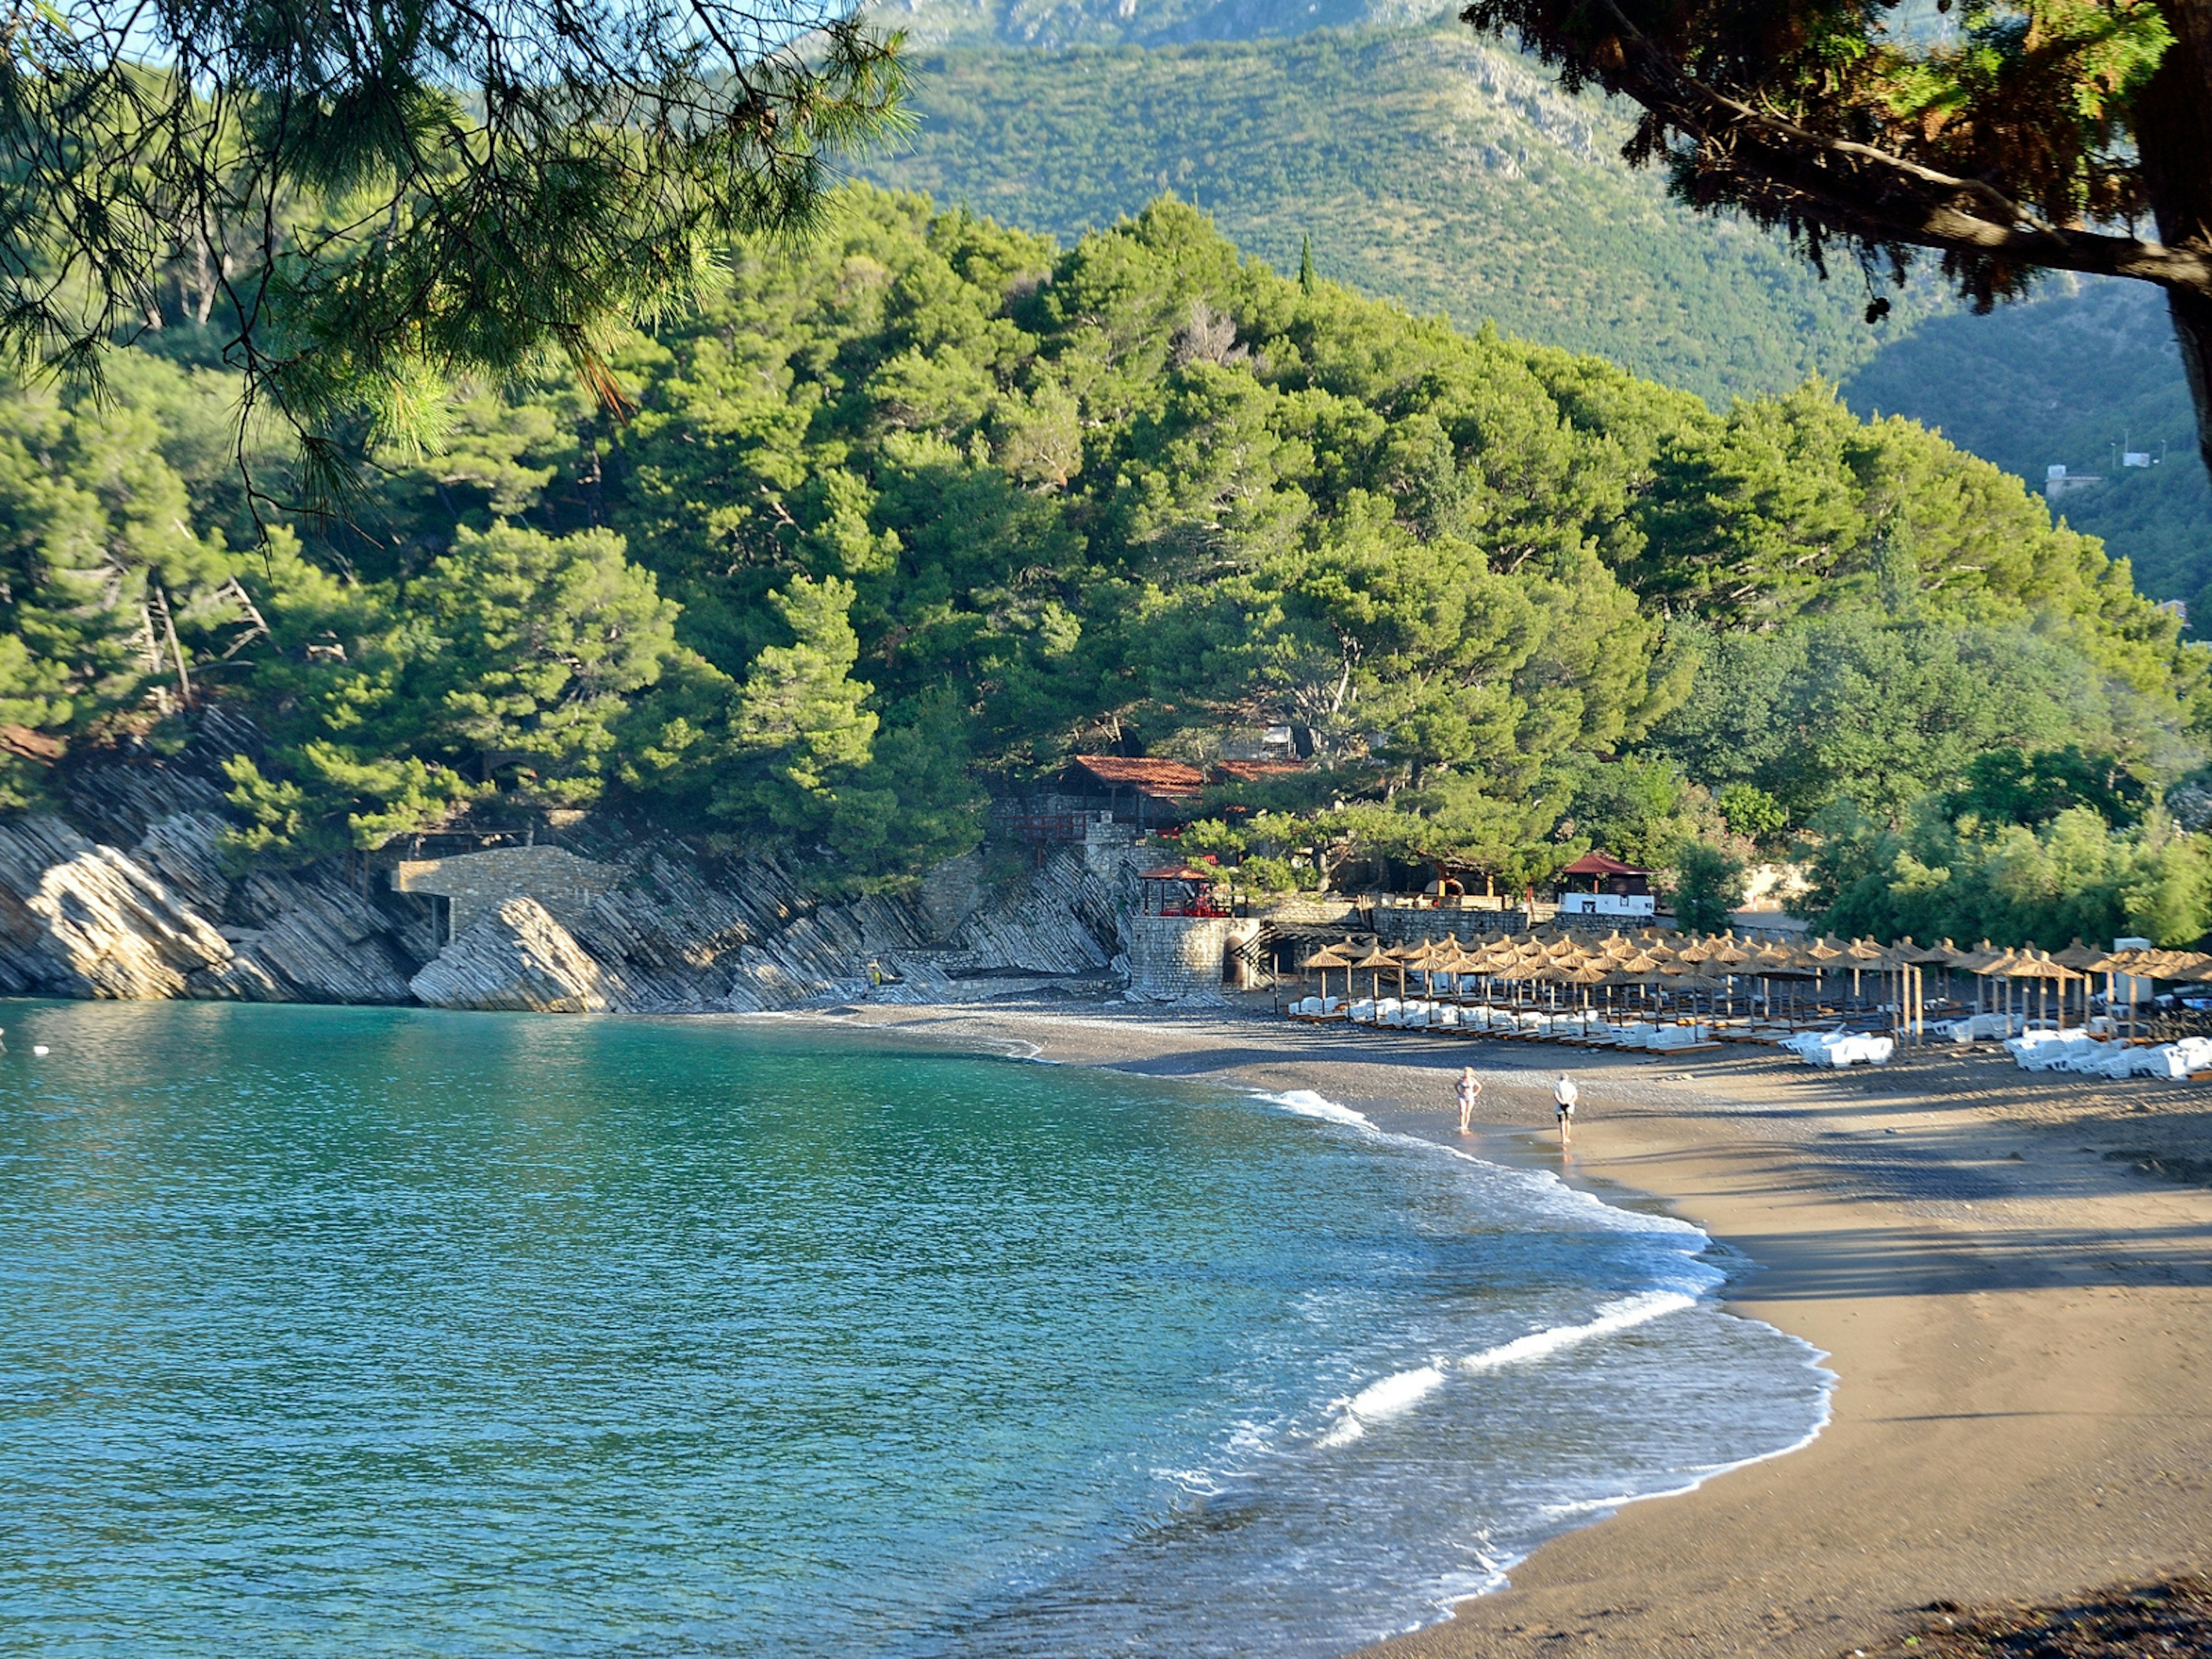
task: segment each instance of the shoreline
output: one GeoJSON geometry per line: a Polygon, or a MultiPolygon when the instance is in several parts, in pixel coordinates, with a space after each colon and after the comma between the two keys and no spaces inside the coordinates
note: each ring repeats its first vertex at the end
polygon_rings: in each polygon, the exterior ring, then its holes
{"type": "Polygon", "coordinates": [[[1451,1618],[1360,1650],[1364,1659],[1468,1659],[1583,1648],[1619,1655],[1748,1652],[1826,1659],[1897,1636],[1930,1603],[2034,1601],[2198,1565],[2212,1548],[2212,1407],[2201,1402],[2212,1341],[2212,1190],[2160,1177],[2212,1178],[2212,1091],[2019,1073],[2003,1056],[1923,1054],[1878,1073],[1819,1071],[1759,1050],[1655,1059],[1543,1045],[1300,1027],[1236,1008],[860,1004],[815,1018],[1044,1060],[1213,1081],[1279,1094],[1304,1087],[1358,1110],[1381,1128],[1462,1147],[1449,1095],[1460,1066],[1472,1064],[1485,1084],[1473,1150],[1495,1161],[1547,1168],[1616,1203],[1647,1201],[1692,1222],[1746,1262],[1722,1293],[1723,1305],[1808,1341],[1835,1375],[1826,1424],[1797,1448],[1721,1470],[1662,1503],[1642,1498],[1550,1540],[1508,1571],[1506,1587],[1456,1604],[1451,1618]],[[1572,1070],[1584,1093],[1571,1157],[1549,1138],[1549,1077],[1572,1070]]]}

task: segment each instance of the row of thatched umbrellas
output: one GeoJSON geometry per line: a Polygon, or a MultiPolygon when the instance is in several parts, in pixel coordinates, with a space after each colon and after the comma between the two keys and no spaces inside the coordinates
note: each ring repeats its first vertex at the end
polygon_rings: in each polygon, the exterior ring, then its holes
{"type": "Polygon", "coordinates": [[[1771,981],[1820,981],[1832,974],[1852,973],[1854,999],[1867,972],[1891,981],[1908,1028],[1917,1030],[1927,968],[1971,975],[1978,981],[1977,1007],[1993,1001],[2009,1012],[2023,1010],[2031,984],[2041,1005],[2046,990],[2056,988],[2059,1022],[2064,1024],[2068,986],[2079,981],[2086,991],[2093,975],[2128,975],[2172,981],[2212,981],[2212,955],[2154,950],[2098,951],[2078,941],[2057,954],[2028,947],[1960,946],[1947,939],[1925,947],[1907,938],[1893,945],[1820,938],[1794,944],[1739,939],[1734,934],[1686,936],[1650,929],[1600,936],[1564,929],[1504,936],[1470,946],[1455,939],[1385,948],[1377,939],[1364,951],[1350,939],[1315,951],[1302,965],[1320,973],[1324,997],[1330,970],[1344,970],[1348,997],[1354,973],[1370,973],[1373,994],[1379,998],[1383,974],[1394,974],[1402,997],[1411,974],[1501,981],[1510,986],[1577,988],[1585,1006],[1589,988],[1661,989],[1672,1000],[1745,994],[1743,981],[1764,981],[1759,1000],[1772,1012],[1771,981]]]}

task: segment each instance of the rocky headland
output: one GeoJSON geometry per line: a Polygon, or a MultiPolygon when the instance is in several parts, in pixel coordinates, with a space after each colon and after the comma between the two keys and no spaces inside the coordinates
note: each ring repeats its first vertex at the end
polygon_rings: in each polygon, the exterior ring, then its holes
{"type": "Polygon", "coordinates": [[[393,859],[333,858],[295,868],[236,864],[222,843],[232,823],[216,766],[251,735],[210,709],[181,754],[107,750],[56,771],[49,809],[0,817],[0,994],[376,1004],[545,1012],[758,1012],[846,999],[955,1001],[1011,991],[1115,990],[1127,982],[1124,932],[1136,891],[1137,848],[1122,845],[1063,848],[1028,866],[975,854],[939,867],[912,895],[827,899],[770,855],[714,853],[645,822],[601,814],[562,831],[563,850],[605,873],[588,896],[557,907],[517,890],[460,919],[434,898],[392,888],[393,859]]]}

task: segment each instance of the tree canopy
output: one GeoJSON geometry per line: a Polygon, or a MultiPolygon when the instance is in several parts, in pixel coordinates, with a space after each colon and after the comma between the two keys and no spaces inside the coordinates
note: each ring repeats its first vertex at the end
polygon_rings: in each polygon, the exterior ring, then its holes
{"type": "MultiPolygon", "coordinates": [[[[162,739],[188,699],[219,697],[252,716],[267,741],[231,763],[243,850],[298,860],[441,825],[625,805],[700,836],[790,852],[833,884],[896,884],[978,841],[984,802],[1097,750],[1212,760],[1288,724],[1313,753],[1305,772],[1223,786],[1206,811],[1258,878],[1286,885],[1362,858],[1461,864],[1516,889],[1597,845],[1665,869],[1690,845],[1779,847],[1843,802],[1889,823],[1969,784],[2023,814],[2148,802],[2203,760],[2207,653],[2020,483],[1905,420],[1856,421],[1820,382],[1723,412],[1595,360],[1425,318],[1244,259],[1195,209],[1170,199],[1067,248],[910,197],[853,187],[805,246],[747,245],[724,289],[614,359],[637,404],[619,422],[562,377],[470,390],[441,453],[383,447],[374,494],[349,523],[284,526],[263,553],[219,456],[227,370],[133,350],[119,359],[110,404],[33,388],[0,404],[0,716],[46,744],[162,739]]],[[[19,801],[40,788],[40,762],[19,753],[5,778],[19,801]]],[[[1728,885],[1708,859],[1698,892],[1728,885]]]]}
{"type": "Polygon", "coordinates": [[[187,320],[215,327],[247,410],[273,410],[298,429],[310,487],[345,483],[340,429],[362,424],[370,441],[420,446],[441,435],[451,384],[566,363],[610,404],[623,397],[606,361],[628,331],[696,299],[731,237],[805,228],[818,208],[826,160],[886,130],[902,88],[896,42],[812,0],[526,0],[489,15],[451,0],[237,6],[66,0],[15,14],[0,58],[0,166],[9,183],[0,227],[0,349],[17,368],[56,368],[96,379],[114,339],[187,320]]]}
{"type": "Polygon", "coordinates": [[[1963,0],[1954,20],[1946,3],[1933,30],[1916,30],[1899,0],[1473,0],[1462,16],[1479,29],[1514,32],[1575,88],[1589,82],[1635,100],[1644,114],[1624,153],[1632,163],[1664,162],[1680,198],[1704,209],[1734,209],[1789,233],[1816,263],[1835,245],[1901,277],[1911,249],[1937,251],[1946,276],[1982,306],[2022,292],[2038,270],[2053,269],[2138,278],[2165,289],[2194,392],[2206,465],[2212,467],[2212,155],[2202,114],[2212,95],[2212,12],[2180,0],[1963,0]],[[2142,218],[2155,220],[2156,238],[2136,233],[2142,218]]]}

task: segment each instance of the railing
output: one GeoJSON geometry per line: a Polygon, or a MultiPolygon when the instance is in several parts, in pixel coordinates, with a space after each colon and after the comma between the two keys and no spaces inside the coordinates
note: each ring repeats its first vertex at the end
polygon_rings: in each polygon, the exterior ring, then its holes
{"type": "Polygon", "coordinates": [[[1097,818],[1087,812],[994,812],[989,823],[993,832],[1001,837],[1030,842],[1083,842],[1097,818]]]}

